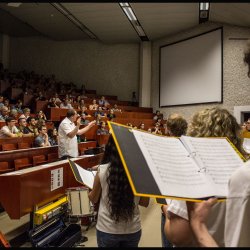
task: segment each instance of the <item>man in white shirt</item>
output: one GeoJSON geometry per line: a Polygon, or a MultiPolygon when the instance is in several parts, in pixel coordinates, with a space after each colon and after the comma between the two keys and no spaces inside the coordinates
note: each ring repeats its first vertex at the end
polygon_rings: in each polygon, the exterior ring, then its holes
{"type": "Polygon", "coordinates": [[[68,158],[69,157],[78,157],[79,153],[78,152],[78,148],[77,139],[76,135],[81,135],[85,133],[91,128],[95,125],[96,121],[91,121],[88,125],[81,129],[79,129],[80,125],[81,125],[81,121],[80,117],[74,109],[69,109],[66,115],[66,118],[60,123],[58,131],[58,148],[59,158],[64,159],[68,158]],[[76,126],[74,123],[76,120],[76,126]]]}
{"type": "Polygon", "coordinates": [[[0,138],[6,138],[22,136],[22,133],[18,134],[19,132],[19,131],[15,125],[16,121],[13,117],[9,117],[7,118],[6,119],[6,126],[3,126],[0,131],[0,138]]]}

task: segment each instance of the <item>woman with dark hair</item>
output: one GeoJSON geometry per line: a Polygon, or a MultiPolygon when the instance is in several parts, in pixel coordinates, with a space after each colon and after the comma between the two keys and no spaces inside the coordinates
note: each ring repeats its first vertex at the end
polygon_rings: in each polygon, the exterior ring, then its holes
{"type": "Polygon", "coordinates": [[[98,247],[138,247],[141,235],[141,228],[139,208],[138,205],[147,207],[149,203],[149,198],[135,197],[132,191],[117,149],[112,136],[111,135],[109,141],[105,148],[105,152],[101,164],[98,168],[98,171],[95,177],[93,189],[89,194],[90,200],[94,203],[100,202],[97,223],[96,227],[97,231],[97,241],[98,247]]]}

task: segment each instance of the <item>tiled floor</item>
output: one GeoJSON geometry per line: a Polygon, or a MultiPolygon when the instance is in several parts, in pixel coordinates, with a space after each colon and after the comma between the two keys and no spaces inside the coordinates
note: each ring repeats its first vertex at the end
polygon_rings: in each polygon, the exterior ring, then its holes
{"type": "MultiPolygon", "coordinates": [[[[161,213],[160,207],[152,198],[148,207],[149,208],[140,207],[141,214],[142,228],[142,235],[141,240],[139,246],[142,247],[161,247],[161,230],[160,232],[161,223],[160,225],[161,213]]],[[[6,213],[2,213],[0,216],[0,229],[5,235],[8,240],[9,240],[15,236],[17,236],[19,231],[24,231],[27,226],[29,221],[29,217],[28,215],[21,218],[21,220],[10,220],[6,213]]],[[[79,247],[97,247],[96,238],[96,232],[94,224],[86,231],[86,227],[82,226],[82,234],[86,236],[89,239],[78,246],[79,247]]],[[[29,247],[31,246],[30,242],[27,242],[21,246],[24,247],[29,247]]]]}

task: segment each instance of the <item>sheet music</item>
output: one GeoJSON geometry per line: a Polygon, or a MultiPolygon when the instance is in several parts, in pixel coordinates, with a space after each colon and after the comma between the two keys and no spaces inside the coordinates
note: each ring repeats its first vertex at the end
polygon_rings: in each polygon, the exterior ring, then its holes
{"type": "Polygon", "coordinates": [[[179,197],[198,198],[215,195],[215,191],[213,186],[206,178],[204,174],[200,172],[198,167],[181,142],[178,138],[158,136],[136,130],[132,130],[138,144],[154,178],[162,194],[162,195],[179,197]]]}
{"type": "Polygon", "coordinates": [[[244,138],[243,143],[243,147],[245,151],[249,154],[250,154],[250,138],[244,138]]]}
{"type": "Polygon", "coordinates": [[[210,176],[215,184],[218,191],[218,195],[223,195],[227,196],[228,185],[228,181],[234,171],[239,167],[243,165],[243,161],[225,138],[199,138],[184,136],[182,136],[181,139],[191,152],[195,152],[195,158],[200,166],[204,169],[205,173],[210,176]]]}
{"type": "Polygon", "coordinates": [[[91,189],[93,189],[94,180],[95,174],[96,176],[97,171],[92,171],[86,170],[77,164],[75,162],[75,164],[77,168],[83,183],[91,189]]]}

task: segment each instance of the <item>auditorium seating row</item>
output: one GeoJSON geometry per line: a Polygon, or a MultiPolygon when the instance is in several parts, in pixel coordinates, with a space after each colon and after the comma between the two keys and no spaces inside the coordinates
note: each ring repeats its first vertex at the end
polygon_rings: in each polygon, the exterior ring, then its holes
{"type": "MultiPolygon", "coordinates": [[[[0,152],[0,174],[1,174],[13,171],[42,164],[58,160],[58,146],[53,146],[49,147],[34,148],[4,151],[0,152]]],[[[85,150],[96,147],[96,141],[90,141],[78,143],[79,155],[83,155],[85,150]]],[[[12,138],[8,140],[14,140],[12,139],[18,140],[25,139],[23,138],[12,138]]],[[[2,146],[7,143],[1,144],[1,139],[0,143],[2,146]]],[[[27,143],[26,141],[22,143],[27,143]]],[[[10,142],[6,144],[11,144],[10,142]]],[[[21,142],[16,142],[19,143],[21,142]]]]}

